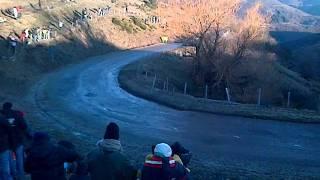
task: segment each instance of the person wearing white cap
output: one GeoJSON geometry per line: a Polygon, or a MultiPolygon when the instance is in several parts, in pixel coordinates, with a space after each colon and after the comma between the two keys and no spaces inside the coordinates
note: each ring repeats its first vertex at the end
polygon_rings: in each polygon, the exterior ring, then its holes
{"type": "Polygon", "coordinates": [[[156,145],[154,151],[154,155],[150,158],[145,160],[145,161],[144,165],[142,169],[141,180],[169,180],[174,179],[179,180],[186,179],[187,177],[187,173],[188,173],[185,167],[179,163],[178,163],[173,159],[172,155],[172,151],[171,147],[167,144],[165,143],[161,143],[156,145]]]}
{"type": "Polygon", "coordinates": [[[172,153],[171,147],[167,144],[163,143],[161,143],[157,145],[156,146],[154,151],[155,155],[156,155],[160,157],[164,157],[167,158],[171,157],[172,153]]]}

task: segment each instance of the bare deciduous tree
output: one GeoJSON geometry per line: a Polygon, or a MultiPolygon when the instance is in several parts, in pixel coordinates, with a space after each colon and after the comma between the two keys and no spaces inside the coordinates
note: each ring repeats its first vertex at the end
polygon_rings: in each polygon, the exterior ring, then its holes
{"type": "Polygon", "coordinates": [[[215,84],[219,84],[223,81],[228,81],[228,77],[232,69],[241,62],[241,60],[245,55],[248,48],[251,42],[261,39],[266,29],[265,22],[265,17],[259,12],[262,5],[258,4],[247,10],[244,18],[240,18],[238,13],[242,0],[178,0],[162,3],[160,3],[159,9],[159,13],[166,22],[167,26],[167,31],[179,38],[189,39],[195,47],[196,51],[194,76],[196,81],[202,83],[209,81],[216,81],[215,84]],[[226,61],[226,55],[222,56],[221,51],[229,56],[226,61]]]}
{"type": "Polygon", "coordinates": [[[232,29],[232,38],[228,41],[230,52],[231,57],[226,60],[221,60],[224,68],[218,68],[216,80],[215,85],[219,85],[223,81],[225,82],[225,86],[230,86],[230,80],[233,74],[232,70],[241,63],[251,45],[254,43],[257,44],[262,42],[266,40],[268,35],[268,18],[264,16],[260,13],[261,5],[262,4],[258,3],[252,7],[248,9],[243,19],[237,19],[233,25],[232,29]]]}

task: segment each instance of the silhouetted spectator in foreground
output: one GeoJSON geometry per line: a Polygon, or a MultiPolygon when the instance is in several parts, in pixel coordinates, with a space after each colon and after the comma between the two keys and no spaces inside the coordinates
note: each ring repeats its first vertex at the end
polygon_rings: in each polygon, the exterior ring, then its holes
{"type": "MultiPolygon", "coordinates": [[[[72,143],[68,141],[62,140],[63,141],[59,141],[58,144],[58,145],[63,147],[71,151],[77,152],[76,151],[74,144],[72,144],[72,143]]],[[[67,175],[70,175],[73,170],[74,166],[75,163],[65,162],[64,164],[64,168],[67,175]]]]}
{"type": "Polygon", "coordinates": [[[12,157],[11,162],[11,172],[16,178],[20,178],[20,179],[24,177],[24,167],[23,169],[24,161],[24,144],[28,134],[28,127],[23,114],[21,111],[17,111],[12,109],[12,103],[8,102],[7,102],[3,104],[3,108],[0,112],[5,118],[5,119],[9,125],[7,130],[9,133],[9,137],[10,149],[12,154],[11,157],[12,157]]]}
{"type": "Polygon", "coordinates": [[[186,167],[187,167],[192,157],[192,153],[184,147],[178,142],[176,142],[171,145],[172,153],[173,158],[177,161],[178,159],[180,163],[186,167]]]}
{"type": "Polygon", "coordinates": [[[90,176],[89,176],[87,171],[88,167],[86,163],[84,162],[78,162],[77,164],[76,162],[75,172],[73,172],[69,179],[70,180],[91,180],[90,176]]]}
{"type": "Polygon", "coordinates": [[[12,178],[10,168],[10,158],[9,139],[9,134],[8,130],[10,125],[3,115],[0,114],[0,179],[3,180],[12,180],[12,178]]]}
{"type": "Polygon", "coordinates": [[[56,145],[51,142],[48,133],[38,132],[34,134],[32,146],[28,151],[26,160],[25,167],[26,172],[31,173],[31,180],[66,180],[64,169],[64,162],[73,162],[79,160],[80,156],[74,151],[66,148],[60,145],[56,145]]]}
{"type": "Polygon", "coordinates": [[[186,169],[182,164],[178,163],[173,159],[172,155],[172,151],[169,145],[165,144],[166,143],[163,143],[156,145],[153,156],[146,159],[142,170],[142,175],[141,180],[169,180],[173,179],[178,180],[182,180],[187,179],[188,173],[186,169]]]}
{"type": "Polygon", "coordinates": [[[146,160],[151,160],[154,155],[154,152],[156,145],[152,145],[151,147],[151,151],[152,153],[147,155],[145,159],[146,160]]]}
{"type": "Polygon", "coordinates": [[[121,144],[119,140],[119,129],[118,125],[114,123],[110,123],[107,127],[103,140],[98,141],[97,145],[97,149],[88,154],[87,158],[88,164],[88,170],[90,174],[92,180],[125,180],[136,179],[136,171],[131,165],[127,158],[123,154],[122,148],[121,144]]]}

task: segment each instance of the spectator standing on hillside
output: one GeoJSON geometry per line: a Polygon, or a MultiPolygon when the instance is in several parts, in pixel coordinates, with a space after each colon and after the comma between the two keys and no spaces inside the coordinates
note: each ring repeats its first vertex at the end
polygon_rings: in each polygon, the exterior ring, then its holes
{"type": "Polygon", "coordinates": [[[125,6],[125,13],[128,13],[129,12],[128,5],[127,3],[125,6]]]}
{"type": "Polygon", "coordinates": [[[50,35],[51,33],[49,28],[48,27],[44,27],[46,28],[41,29],[41,34],[42,40],[49,40],[50,39],[50,35]]]}
{"type": "Polygon", "coordinates": [[[37,37],[38,39],[37,35],[36,28],[32,28],[30,31],[30,42],[35,43],[37,42],[37,37]]]}
{"type": "Polygon", "coordinates": [[[22,31],[21,35],[20,36],[20,40],[22,43],[23,44],[26,42],[27,38],[25,31],[22,31]]]}
{"type": "Polygon", "coordinates": [[[10,158],[9,139],[9,133],[8,128],[9,130],[9,124],[6,120],[4,116],[0,114],[0,179],[3,180],[13,180],[10,169],[10,158]]]}
{"type": "Polygon", "coordinates": [[[20,18],[22,17],[22,8],[23,7],[19,6],[15,8],[17,8],[17,17],[20,18]]]}
{"type": "Polygon", "coordinates": [[[42,35],[42,31],[40,27],[37,27],[36,30],[36,42],[38,42],[43,39],[42,35]]]}
{"type": "Polygon", "coordinates": [[[127,180],[136,179],[136,171],[131,165],[127,158],[123,154],[122,146],[119,140],[119,129],[118,125],[114,123],[110,123],[107,127],[103,140],[98,141],[97,145],[97,149],[91,152],[87,155],[88,169],[92,180],[108,180],[106,179],[115,180],[127,180]]]}
{"type": "Polygon", "coordinates": [[[59,19],[58,26],[61,30],[62,29],[64,25],[64,23],[60,20],[59,19]]]}
{"type": "Polygon", "coordinates": [[[9,135],[9,139],[10,149],[12,154],[11,165],[11,169],[12,173],[16,178],[21,179],[24,177],[24,146],[25,140],[28,134],[28,127],[25,120],[24,121],[23,113],[19,111],[13,110],[12,109],[13,104],[9,102],[5,102],[3,106],[2,110],[0,111],[9,125],[7,131],[8,129],[9,135]]]}
{"type": "Polygon", "coordinates": [[[88,18],[88,13],[87,8],[86,8],[82,10],[82,20],[87,20],[88,18]]]}
{"type": "Polygon", "coordinates": [[[103,9],[99,7],[98,10],[98,16],[103,16],[103,9]]]}
{"type": "Polygon", "coordinates": [[[80,156],[74,151],[66,148],[60,145],[56,145],[51,142],[48,133],[38,132],[34,134],[31,148],[28,151],[26,160],[25,167],[26,172],[31,173],[31,180],[66,180],[64,169],[64,162],[73,162],[79,160],[80,156]]]}
{"type": "Polygon", "coordinates": [[[29,38],[30,34],[30,30],[28,28],[24,30],[25,34],[26,34],[26,38],[29,38]]]}
{"type": "Polygon", "coordinates": [[[19,15],[18,12],[18,11],[17,7],[13,7],[12,11],[13,15],[13,17],[17,20],[19,15]]]}
{"type": "Polygon", "coordinates": [[[29,44],[31,44],[31,37],[30,28],[29,30],[28,28],[24,30],[26,37],[26,42],[27,46],[29,44]]]}

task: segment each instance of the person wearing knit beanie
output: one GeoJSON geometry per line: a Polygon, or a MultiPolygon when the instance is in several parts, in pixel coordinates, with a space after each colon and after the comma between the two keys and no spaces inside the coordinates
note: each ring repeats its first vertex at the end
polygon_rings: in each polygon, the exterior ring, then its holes
{"type": "Polygon", "coordinates": [[[116,123],[112,122],[108,124],[106,128],[105,134],[104,135],[104,139],[112,139],[119,140],[119,127],[116,123]]]}
{"type": "Polygon", "coordinates": [[[101,139],[97,143],[97,148],[91,151],[87,156],[88,171],[92,180],[97,180],[116,179],[127,180],[136,179],[137,172],[125,155],[124,155],[120,140],[119,141],[120,134],[119,127],[116,123],[112,122],[107,125],[102,141],[101,139]]]}

